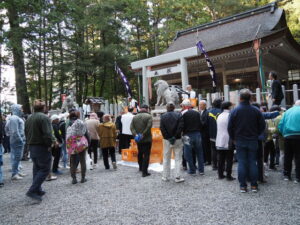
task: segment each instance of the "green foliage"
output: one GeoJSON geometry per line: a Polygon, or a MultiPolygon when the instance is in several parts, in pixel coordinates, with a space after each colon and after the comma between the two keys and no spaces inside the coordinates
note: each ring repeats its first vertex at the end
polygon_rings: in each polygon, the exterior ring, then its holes
{"type": "MultiPolygon", "coordinates": [[[[171,43],[177,31],[208,22],[269,3],[269,0],[157,0],[27,0],[2,0],[0,4],[0,9],[7,9],[13,3],[18,16],[17,21],[12,21],[20,26],[3,33],[3,40],[11,53],[14,48],[24,53],[27,84],[30,99],[39,98],[48,99],[48,105],[60,106],[60,95],[71,90],[75,90],[77,100],[80,104],[87,96],[101,96],[114,102],[127,96],[122,81],[114,70],[115,60],[129,79],[135,96],[137,99],[138,89],[137,78],[128,66],[131,61],[161,54],[171,43]],[[17,44],[16,39],[23,41],[23,47],[17,44]]],[[[300,41],[299,17],[300,13],[300,2],[288,0],[279,2],[286,9],[288,22],[291,30],[296,39],[300,41]]],[[[5,15],[1,15],[0,21],[4,20],[5,15]]],[[[13,60],[7,60],[4,56],[5,62],[9,63],[13,60]]],[[[11,58],[9,54],[5,57],[11,58]]]]}

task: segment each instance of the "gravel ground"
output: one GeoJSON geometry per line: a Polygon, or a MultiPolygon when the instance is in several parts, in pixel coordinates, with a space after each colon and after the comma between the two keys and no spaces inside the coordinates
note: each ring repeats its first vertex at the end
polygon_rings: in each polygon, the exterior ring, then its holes
{"type": "Polygon", "coordinates": [[[219,225],[223,224],[238,225],[295,225],[300,224],[300,185],[281,180],[281,173],[269,171],[268,183],[260,186],[260,192],[240,194],[237,181],[231,182],[217,179],[216,171],[211,171],[211,167],[206,167],[206,175],[192,177],[184,173],[185,183],[176,184],[172,181],[164,183],[161,179],[161,174],[152,172],[150,177],[142,178],[135,168],[119,166],[117,171],[105,171],[102,161],[97,169],[87,172],[88,183],[72,185],[69,172],[65,170],[63,175],[59,176],[58,180],[44,183],[44,188],[47,193],[44,197],[42,203],[38,205],[32,205],[30,200],[24,195],[30,185],[31,175],[32,162],[22,162],[24,172],[29,175],[21,181],[11,181],[9,171],[9,157],[6,153],[4,170],[5,180],[5,186],[0,189],[0,224],[6,225],[31,224],[41,225],[72,224],[99,224],[103,225],[124,224],[153,224],[157,225],[172,224],[199,224],[204,225],[208,224],[219,225]]]}

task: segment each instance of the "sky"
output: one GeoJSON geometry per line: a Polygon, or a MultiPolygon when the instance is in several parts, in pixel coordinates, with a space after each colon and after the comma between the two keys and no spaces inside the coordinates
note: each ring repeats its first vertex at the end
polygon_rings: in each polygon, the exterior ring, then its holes
{"type": "MultiPolygon", "coordinates": [[[[14,68],[11,66],[3,66],[2,71],[2,75],[4,80],[5,78],[8,82],[9,80],[9,85],[10,87],[14,87],[15,85],[15,75],[14,68]]],[[[12,93],[4,92],[2,93],[1,94],[1,100],[6,100],[17,104],[16,93],[12,93]]]]}

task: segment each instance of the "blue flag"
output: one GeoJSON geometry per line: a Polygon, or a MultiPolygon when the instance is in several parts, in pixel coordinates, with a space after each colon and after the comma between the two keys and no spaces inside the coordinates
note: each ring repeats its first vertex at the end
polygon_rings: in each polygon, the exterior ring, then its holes
{"type": "Polygon", "coordinates": [[[206,62],[207,62],[207,65],[209,69],[212,80],[212,85],[214,89],[216,88],[216,84],[217,82],[215,69],[205,50],[201,41],[200,40],[197,44],[197,48],[204,54],[206,62]]]}

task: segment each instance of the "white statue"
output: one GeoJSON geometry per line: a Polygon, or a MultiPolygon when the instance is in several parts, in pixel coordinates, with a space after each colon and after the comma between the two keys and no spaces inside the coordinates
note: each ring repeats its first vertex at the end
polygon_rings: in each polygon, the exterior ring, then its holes
{"type": "Polygon", "coordinates": [[[172,88],[170,89],[168,84],[166,81],[162,80],[157,80],[159,81],[155,82],[154,87],[156,88],[157,92],[157,101],[156,106],[161,106],[165,105],[169,102],[173,102],[176,105],[180,104],[179,103],[179,97],[177,92],[174,86],[170,87],[172,88]]]}

